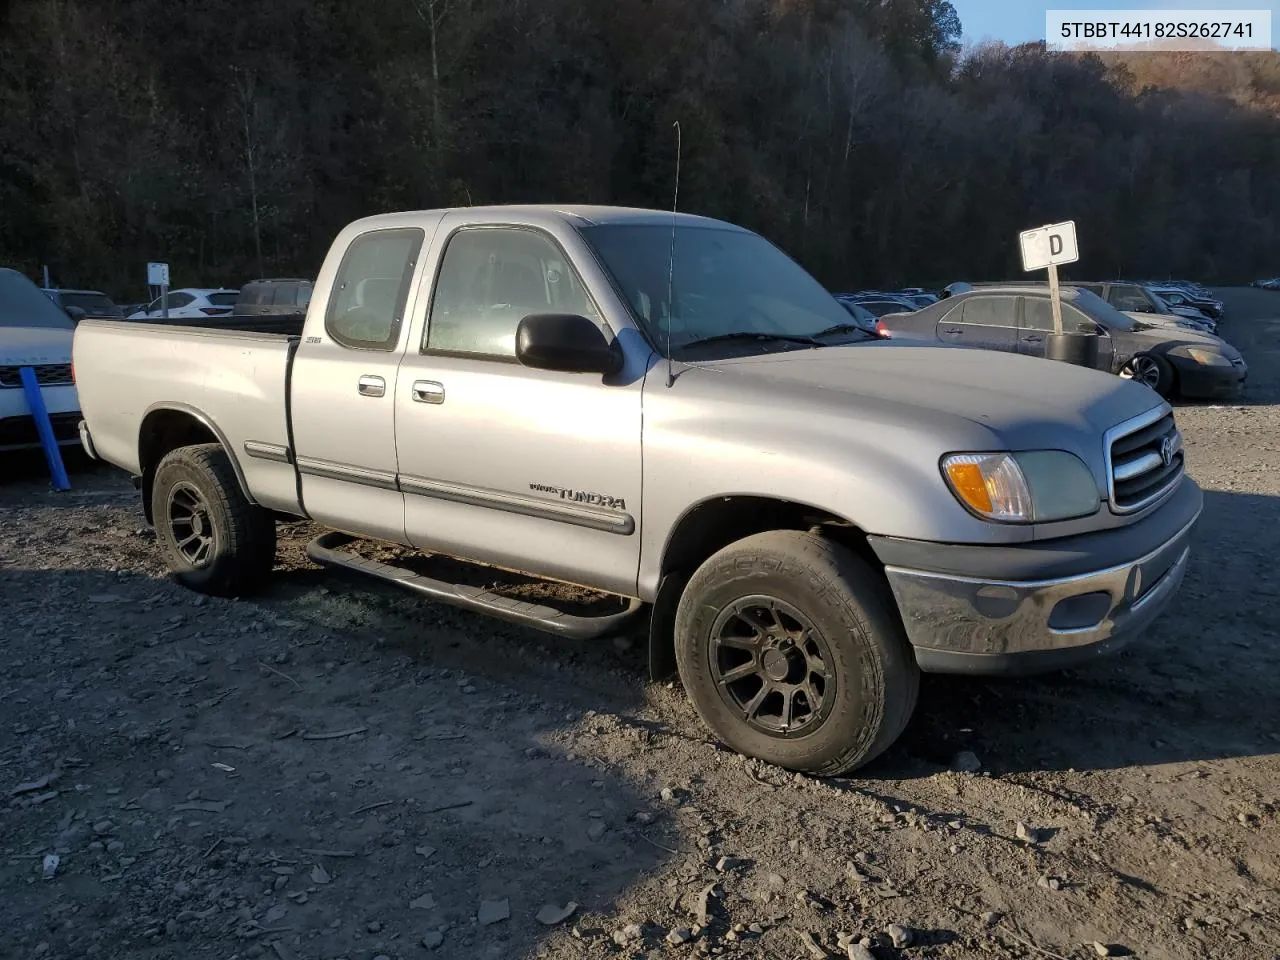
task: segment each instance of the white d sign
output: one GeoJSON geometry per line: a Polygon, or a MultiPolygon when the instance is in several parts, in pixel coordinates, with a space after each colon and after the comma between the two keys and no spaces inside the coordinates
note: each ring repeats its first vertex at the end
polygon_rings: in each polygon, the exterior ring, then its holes
{"type": "Polygon", "coordinates": [[[147,265],[147,282],[149,286],[168,286],[170,281],[169,268],[169,264],[161,262],[149,262],[147,265]]]}
{"type": "Polygon", "coordinates": [[[1024,272],[1029,272],[1044,269],[1052,265],[1075,263],[1079,258],[1076,230],[1074,220],[1021,232],[1020,241],[1024,272]]]}

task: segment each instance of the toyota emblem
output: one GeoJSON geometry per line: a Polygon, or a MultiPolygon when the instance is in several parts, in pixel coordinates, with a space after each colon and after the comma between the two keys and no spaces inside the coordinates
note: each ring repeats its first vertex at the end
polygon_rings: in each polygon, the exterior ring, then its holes
{"type": "Polygon", "coordinates": [[[1162,463],[1166,467],[1170,466],[1176,452],[1176,439],[1174,435],[1169,435],[1162,440],[1160,448],[1160,455],[1162,463]]]}

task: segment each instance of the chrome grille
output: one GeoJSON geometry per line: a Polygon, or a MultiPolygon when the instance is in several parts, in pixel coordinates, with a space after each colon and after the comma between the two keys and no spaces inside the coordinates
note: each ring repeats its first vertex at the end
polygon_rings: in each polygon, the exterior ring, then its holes
{"type": "Polygon", "coordinates": [[[1182,440],[1172,413],[1166,409],[1158,409],[1113,428],[1107,435],[1107,460],[1109,476],[1109,491],[1112,508],[1118,512],[1131,512],[1141,509],[1160,498],[1175,486],[1184,472],[1184,456],[1182,440]]]}
{"type": "MultiPolygon", "coordinates": [[[[36,364],[32,365],[38,383],[42,386],[71,385],[73,382],[70,363],[66,364],[36,364]]],[[[0,365],[0,388],[21,388],[20,365],[0,365]]]]}

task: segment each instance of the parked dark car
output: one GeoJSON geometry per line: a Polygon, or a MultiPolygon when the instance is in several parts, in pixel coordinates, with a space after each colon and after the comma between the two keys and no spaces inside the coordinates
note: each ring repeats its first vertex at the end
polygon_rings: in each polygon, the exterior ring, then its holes
{"type": "Polygon", "coordinates": [[[86,317],[116,319],[122,319],[125,315],[124,311],[105,294],[99,291],[53,288],[42,288],[42,292],[56,305],[77,321],[86,317]]]}
{"type": "Polygon", "coordinates": [[[911,312],[918,309],[918,305],[906,298],[898,295],[886,294],[864,294],[849,295],[849,301],[858,305],[878,318],[891,313],[911,312]]]}
{"type": "Polygon", "coordinates": [[[297,278],[258,279],[244,285],[236,302],[230,326],[240,329],[296,334],[300,332],[313,289],[313,281],[297,278]]]}
{"type": "Polygon", "coordinates": [[[1255,280],[1249,286],[1275,291],[1280,291],[1280,277],[1276,278],[1255,280]]]}
{"type": "Polygon", "coordinates": [[[835,298],[853,318],[853,322],[863,331],[872,335],[879,336],[877,329],[877,316],[848,295],[836,294],[835,298]]]}
{"type": "MultiPolygon", "coordinates": [[[[1098,368],[1146,384],[1163,396],[1179,395],[1190,398],[1234,397],[1241,391],[1248,369],[1238,350],[1216,336],[1175,328],[1150,326],[1123,314],[1091,291],[1072,286],[1061,287],[1063,330],[1100,335],[1098,368]]],[[[1004,286],[984,286],[954,295],[915,313],[882,317],[880,331],[892,339],[934,341],[965,347],[1045,357],[1045,335],[1053,330],[1052,308],[1048,287],[1012,284],[1004,286]]]]}

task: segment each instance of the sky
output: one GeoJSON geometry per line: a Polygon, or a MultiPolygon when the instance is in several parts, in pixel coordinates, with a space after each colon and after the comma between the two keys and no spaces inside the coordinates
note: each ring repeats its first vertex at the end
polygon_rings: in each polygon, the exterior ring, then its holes
{"type": "Polygon", "coordinates": [[[1044,39],[1046,9],[1186,9],[1209,10],[1231,9],[1272,10],[1273,45],[1280,43],[1280,0],[952,0],[963,26],[963,41],[969,43],[991,38],[1013,44],[1044,39]]]}

